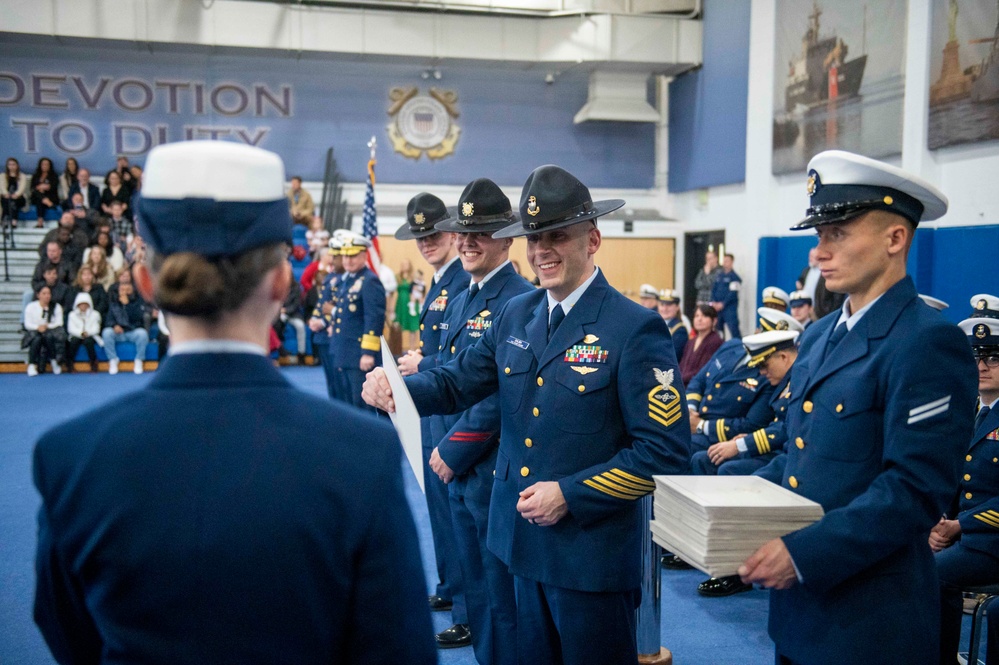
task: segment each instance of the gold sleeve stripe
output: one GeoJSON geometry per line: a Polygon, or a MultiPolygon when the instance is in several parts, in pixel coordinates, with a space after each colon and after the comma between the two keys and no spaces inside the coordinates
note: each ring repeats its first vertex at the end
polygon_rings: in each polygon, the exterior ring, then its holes
{"type": "Polygon", "coordinates": [[[620,484],[601,476],[597,476],[589,479],[605,488],[610,489],[620,493],[632,496],[636,498],[643,496],[649,492],[646,490],[637,490],[620,484]]]}
{"type": "Polygon", "coordinates": [[[638,476],[617,468],[613,468],[608,471],[610,472],[638,484],[648,486],[650,490],[655,488],[655,481],[638,476]]]}
{"type": "Polygon", "coordinates": [[[650,407],[650,411],[654,411],[665,418],[668,418],[672,416],[676,413],[680,412],[679,400],[675,400],[672,406],[665,407],[656,402],[649,400],[650,407]]]}
{"type": "Polygon", "coordinates": [[[977,514],[973,516],[979,520],[986,524],[995,528],[999,528],[999,521],[994,518],[990,518],[984,514],[977,514]]]}
{"type": "Polygon", "coordinates": [[[653,490],[655,487],[654,483],[638,482],[629,479],[624,476],[619,475],[609,471],[599,475],[602,477],[610,481],[612,481],[629,488],[646,492],[653,490]]]}
{"type": "Polygon", "coordinates": [[[366,334],[362,336],[361,343],[361,349],[369,351],[379,351],[381,347],[379,337],[372,334],[366,334]]]}
{"type": "Polygon", "coordinates": [[[723,442],[727,440],[727,437],[725,433],[724,419],[718,419],[716,422],[716,430],[719,442],[723,442]]]}
{"type": "Polygon", "coordinates": [[[584,484],[596,490],[614,497],[627,500],[633,500],[639,497],[622,494],[601,486],[591,480],[588,479],[583,481],[584,484]]]}
{"type": "Polygon", "coordinates": [[[686,396],[688,402],[693,401],[699,401],[702,399],[702,395],[697,393],[687,393],[686,396]]]}
{"type": "Polygon", "coordinates": [[[989,510],[985,511],[985,513],[998,519],[999,519],[999,511],[993,510],[989,510]]]}
{"type": "Polygon", "coordinates": [[[764,429],[754,431],[753,435],[759,454],[762,455],[770,452],[770,445],[764,429]]]}
{"type": "Polygon", "coordinates": [[[650,418],[658,422],[667,428],[671,426],[677,422],[681,417],[681,413],[677,413],[673,416],[667,419],[662,418],[651,410],[650,409],[649,414],[650,418]]]}

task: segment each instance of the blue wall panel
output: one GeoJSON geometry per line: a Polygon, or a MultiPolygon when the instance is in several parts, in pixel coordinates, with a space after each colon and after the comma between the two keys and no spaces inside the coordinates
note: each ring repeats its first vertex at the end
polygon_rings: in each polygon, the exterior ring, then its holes
{"type": "Polygon", "coordinates": [[[703,27],[703,67],[674,79],[669,88],[669,190],[675,192],[743,182],[745,175],[748,90],[749,31],[751,3],[740,0],[705,0],[703,27]]]}

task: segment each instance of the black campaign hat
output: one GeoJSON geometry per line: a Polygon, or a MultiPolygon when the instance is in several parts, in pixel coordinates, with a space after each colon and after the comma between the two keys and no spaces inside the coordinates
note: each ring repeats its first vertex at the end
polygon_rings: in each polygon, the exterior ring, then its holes
{"type": "Polygon", "coordinates": [[[406,223],[397,230],[394,235],[396,239],[403,240],[417,239],[429,236],[439,232],[435,227],[436,224],[451,218],[451,211],[447,208],[442,200],[432,194],[421,192],[412,198],[407,205],[406,223]]]}
{"type": "Polygon", "coordinates": [[[442,221],[436,225],[436,231],[463,233],[491,233],[504,228],[517,221],[517,217],[512,208],[510,200],[494,182],[485,178],[480,178],[473,181],[466,186],[459,199],[456,218],[442,221]]]}
{"type": "Polygon", "coordinates": [[[625,204],[625,200],[615,199],[594,202],[587,187],[568,171],[553,165],[545,165],[534,170],[523,187],[520,205],[520,223],[514,224],[494,234],[495,238],[518,237],[560,228],[591,220],[616,210],[625,204]]]}

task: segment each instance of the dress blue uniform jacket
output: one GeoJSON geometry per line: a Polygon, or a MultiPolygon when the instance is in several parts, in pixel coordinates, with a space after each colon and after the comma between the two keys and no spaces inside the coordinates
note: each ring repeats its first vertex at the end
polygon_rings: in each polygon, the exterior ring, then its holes
{"type": "Polygon", "coordinates": [[[294,389],[263,355],[238,354],[177,354],[163,364],[146,389],[53,428],[40,439],[34,452],[34,480],[40,494],[35,620],[59,663],[385,663],[405,652],[408,662],[437,662],[416,533],[402,486],[400,445],[392,429],[380,420],[294,389]]]}
{"type": "MultiPolygon", "coordinates": [[[[431,416],[431,431],[438,440],[438,453],[455,475],[449,486],[450,492],[468,497],[481,503],[488,503],[491,495],[500,430],[500,412],[499,395],[493,394],[461,414],[431,416]]],[[[494,275],[470,301],[468,289],[458,294],[446,320],[438,362],[444,364],[464,349],[476,343],[493,324],[499,311],[512,297],[535,290],[533,286],[516,272],[512,264],[508,263],[494,275]]]]}
{"type": "Polygon", "coordinates": [[[783,452],[784,447],[787,440],[786,423],[787,407],[791,399],[790,372],[780,381],[774,390],[770,402],[770,407],[774,414],[773,421],[762,428],[752,431],[746,435],[747,454],[751,457],[766,456],[770,454],[783,452]]]}
{"type": "Polygon", "coordinates": [[[640,587],[641,538],[648,525],[642,520],[639,499],[654,490],[653,474],[684,473],[689,458],[689,423],[683,389],[670,339],[663,318],[620,295],[599,273],[547,343],[548,313],[546,290],[540,289],[511,299],[481,340],[444,366],[406,378],[419,412],[451,413],[466,409],[494,392],[499,392],[502,428],[489,520],[488,547],[518,576],[554,586],[584,591],[625,592],[640,587]],[[538,481],[558,481],[569,513],[550,528],[530,524],[515,511],[519,492],[538,481]]]}
{"type": "Polygon", "coordinates": [[[720,271],[712,287],[711,298],[712,302],[721,302],[724,306],[723,312],[738,305],[738,297],[742,281],[738,274],[734,271],[728,272],[720,271]]]}
{"type": "Polygon", "coordinates": [[[329,353],[336,368],[358,370],[362,353],[376,358],[376,365],[380,364],[380,337],[384,329],[386,302],[385,290],[377,275],[365,266],[353,275],[345,273],[339,277],[336,287],[336,300],[333,313],[333,334],[330,340],[329,353]]]}
{"type": "Polygon", "coordinates": [[[765,426],[773,421],[774,415],[770,402],[774,389],[767,380],[759,376],[758,368],[751,368],[746,364],[735,367],[748,355],[740,340],[730,340],[722,345],[703,368],[691,380],[687,387],[687,398],[690,405],[708,425],[706,434],[695,433],[692,437],[692,450],[706,450],[711,444],[729,440],[738,434],[747,434],[765,426]]]}
{"type": "Polygon", "coordinates": [[[689,338],[689,332],[683,322],[682,318],[677,317],[666,322],[668,328],[670,333],[676,357],[678,361],[682,356],[684,348],[689,338]]]}
{"type": "Polygon", "coordinates": [[[961,526],[960,543],[965,547],[983,552],[999,559],[999,407],[992,409],[974,433],[965,458],[959,496],[959,511],[956,516],[961,526]]]}
{"type": "Polygon", "coordinates": [[[827,341],[840,315],[834,312],[805,331],[791,375],[792,394],[786,422],[788,437],[795,442],[758,474],[821,504],[826,514],[819,522],[782,538],[803,581],[790,589],[771,592],[769,630],[780,654],[801,663],[867,663],[877,654],[891,654],[894,663],[936,663],[938,655],[939,615],[937,575],[933,556],[927,544],[928,532],[939,520],[953,496],[974,417],[977,377],[969,343],[962,332],[919,298],[910,277],[892,286],[828,354],[827,341]]]}
{"type": "MultiPolygon", "coordinates": [[[[449,305],[457,295],[468,288],[471,276],[463,269],[460,260],[455,260],[446,270],[437,283],[432,284],[424,300],[420,314],[420,351],[424,356],[419,365],[419,370],[422,371],[436,367],[441,335],[440,325],[444,320],[449,305]]],[[[429,447],[434,448],[436,442],[429,447]]]]}
{"type": "MultiPolygon", "coordinates": [[[[325,279],[320,294],[319,298],[311,314],[311,318],[316,318],[322,320],[326,325],[328,329],[331,324],[333,318],[332,313],[328,314],[323,314],[323,307],[325,303],[331,303],[335,306],[336,301],[335,297],[338,273],[329,273],[325,279]]],[[[328,345],[330,340],[329,332],[326,328],[320,331],[312,331],[313,339],[313,344],[328,345]]]]}

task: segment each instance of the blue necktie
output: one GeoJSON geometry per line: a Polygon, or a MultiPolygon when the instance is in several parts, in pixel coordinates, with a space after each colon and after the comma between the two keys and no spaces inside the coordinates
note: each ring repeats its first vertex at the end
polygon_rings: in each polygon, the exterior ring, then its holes
{"type": "Polygon", "coordinates": [[[979,411],[976,418],[974,430],[977,431],[982,424],[984,422],[990,411],[990,406],[983,406],[979,411]]]}
{"type": "Polygon", "coordinates": [[[549,325],[548,340],[550,342],[555,333],[556,330],[565,317],[565,312],[560,304],[556,304],[551,313],[549,325]]]}
{"type": "Polygon", "coordinates": [[[475,283],[470,286],[469,293],[470,293],[469,300],[471,301],[476,295],[480,289],[479,288],[479,283],[475,283]]]}
{"type": "Polygon", "coordinates": [[[848,333],[846,322],[839,323],[828,340],[827,349],[827,353],[833,349],[842,339],[848,333]]]}

